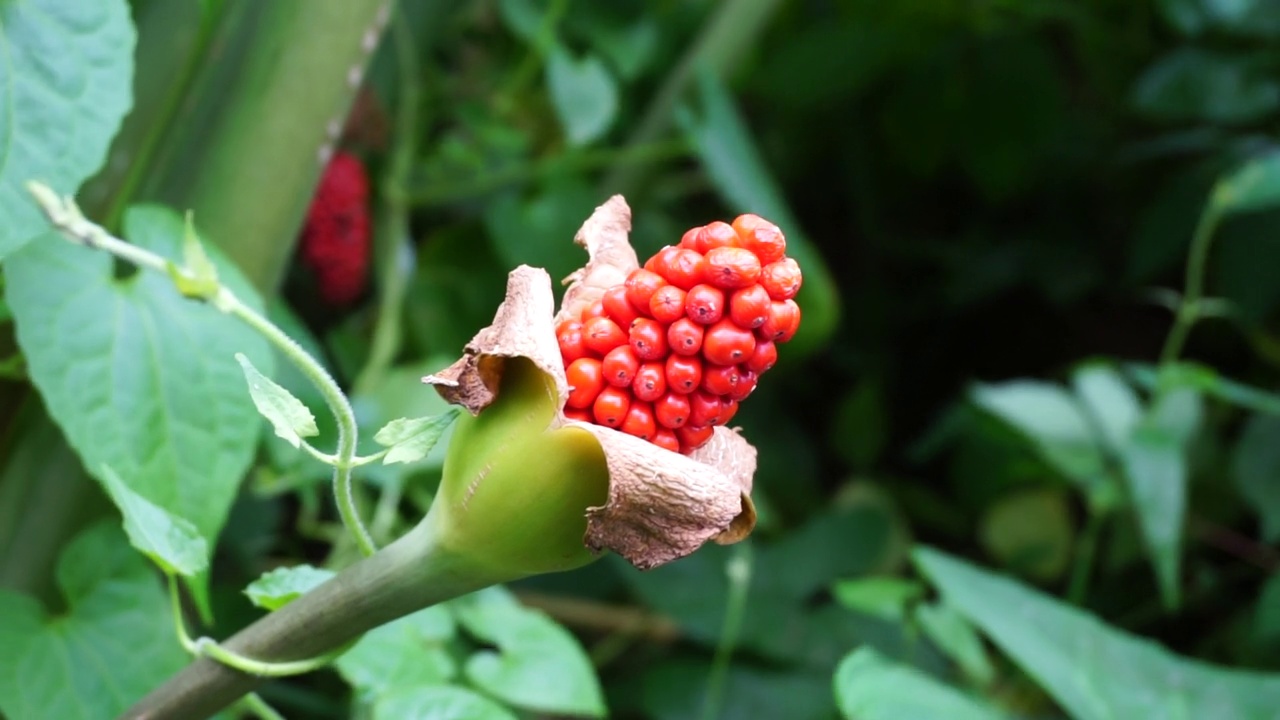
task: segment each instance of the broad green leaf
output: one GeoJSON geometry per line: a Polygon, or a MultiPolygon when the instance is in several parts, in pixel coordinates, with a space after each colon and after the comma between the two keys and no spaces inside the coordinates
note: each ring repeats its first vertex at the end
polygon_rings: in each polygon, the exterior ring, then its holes
{"type": "Polygon", "coordinates": [[[599,138],[610,129],[617,115],[619,104],[616,82],[602,61],[593,54],[576,60],[563,46],[557,44],[552,47],[547,57],[546,74],[551,99],[570,146],[584,145],[599,138]]]}
{"type": "Polygon", "coordinates": [[[1186,511],[1188,472],[1186,445],[1201,419],[1201,396],[1194,390],[1183,388],[1160,394],[1120,455],[1132,503],[1155,570],[1165,607],[1173,608],[1178,605],[1182,531],[1186,511]]]}
{"type": "Polygon", "coordinates": [[[465,674],[469,681],[480,689],[514,706],[535,711],[601,717],[607,713],[600,685],[590,660],[573,635],[542,613],[522,607],[504,588],[493,587],[451,602],[450,606],[461,625],[478,640],[496,645],[497,651],[485,650],[477,651],[466,661],[465,674]]]}
{"type": "Polygon", "coordinates": [[[838,581],[831,589],[836,600],[845,608],[893,622],[899,622],[905,617],[908,605],[924,596],[924,587],[916,581],[893,577],[867,577],[858,579],[838,581]]]}
{"type": "MultiPolygon", "coordinates": [[[[30,374],[50,413],[91,472],[109,464],[133,491],[167,511],[189,520],[210,543],[215,541],[254,452],[260,420],[243,391],[243,378],[233,353],[244,352],[266,373],[273,364],[265,341],[245,325],[203,303],[181,298],[166,275],[148,271],[117,279],[111,256],[49,235],[6,260],[6,298],[14,312],[18,341],[30,364],[30,374]]],[[[180,257],[184,228],[183,218],[165,208],[133,207],[126,213],[125,225],[130,241],[172,259],[180,257]]],[[[258,305],[256,295],[230,263],[209,247],[222,281],[247,303],[258,305]]]]}
{"type": "Polygon", "coordinates": [[[1118,453],[1128,440],[1141,418],[1143,410],[1139,397],[1120,372],[1108,365],[1092,364],[1076,370],[1072,376],[1072,386],[1077,396],[1090,415],[1091,419],[1100,430],[1103,439],[1111,451],[1118,453]]]}
{"type": "Polygon", "coordinates": [[[153,568],[129,546],[119,528],[107,520],[84,531],[69,543],[57,562],[57,581],[68,608],[52,613],[28,596],[0,590],[0,714],[12,720],[99,720],[115,716],[189,661],[174,637],[168,601],[153,568]]]}
{"type": "Polygon", "coordinates": [[[995,670],[990,661],[985,647],[973,626],[953,608],[945,603],[936,602],[918,605],[914,613],[914,619],[928,637],[959,666],[968,677],[980,685],[987,686],[995,679],[995,670]]]}
{"type": "Polygon", "coordinates": [[[457,417],[460,410],[452,408],[446,412],[436,416],[417,418],[401,418],[390,422],[376,433],[374,440],[381,445],[391,448],[382,461],[386,464],[415,462],[427,456],[457,417]]]}
{"type": "Polygon", "coordinates": [[[464,687],[441,685],[410,688],[390,692],[374,705],[373,720],[517,720],[517,716],[499,704],[488,698],[464,687]]]}
{"type": "Polygon", "coordinates": [[[1280,204],[1280,152],[1273,152],[1264,156],[1250,160],[1234,172],[1220,180],[1213,192],[1212,199],[1216,209],[1224,213],[1247,212],[1268,209],[1280,204]]]}
{"type": "Polygon", "coordinates": [[[738,211],[755,213],[777,224],[784,232],[788,241],[787,253],[797,261],[804,273],[804,282],[797,300],[804,309],[803,324],[789,350],[815,349],[826,342],[838,325],[840,312],[838,290],[825,261],[805,234],[799,221],[788,205],[779,184],[770,172],[745,121],[722,82],[711,71],[699,74],[699,96],[702,112],[700,117],[683,107],[677,114],[677,120],[720,195],[738,211]]]}
{"type": "Polygon", "coordinates": [[[1030,380],[1015,380],[997,384],[978,384],[971,392],[971,398],[978,406],[1001,419],[1028,437],[1049,464],[1087,491],[1095,489],[1104,482],[1104,459],[1098,440],[1081,408],[1073,397],[1061,387],[1050,383],[1030,380]]]}
{"type": "Polygon", "coordinates": [[[1054,598],[930,548],[917,548],[913,556],[920,571],[940,590],[944,601],[973,622],[1077,720],[1115,720],[1133,718],[1174,718],[1228,720],[1271,720],[1280,704],[1280,675],[1233,670],[1180,657],[1151,641],[1110,627],[1095,617],[1054,598]]]}
{"type": "Polygon", "coordinates": [[[206,541],[189,521],[170,513],[150,502],[129,488],[111,468],[104,464],[98,474],[105,489],[124,517],[124,529],[133,547],[147,556],[167,573],[175,573],[189,578],[207,569],[209,552],[206,541]]]}
{"type": "MultiPolygon", "coordinates": [[[[832,690],[831,669],[847,649],[847,645],[838,656],[825,663],[820,671],[762,669],[753,663],[737,662],[730,664],[724,677],[721,712],[715,717],[728,720],[830,720],[837,715],[832,690]]],[[[699,712],[705,707],[710,677],[710,664],[705,658],[671,653],[669,659],[647,664],[637,682],[628,677],[627,685],[638,685],[643,712],[625,714],[619,709],[618,716],[651,718],[655,720],[693,720],[704,716],[699,712]]]]}
{"type": "Polygon", "coordinates": [[[1043,581],[1053,580],[1062,576],[1069,564],[1072,555],[1074,531],[1066,492],[1060,488],[1047,487],[1024,490],[1001,497],[981,518],[980,537],[983,547],[1003,565],[1020,574],[1043,581]]]}
{"type": "Polygon", "coordinates": [[[1258,515],[1261,523],[1261,535],[1266,542],[1273,543],[1280,539],[1280,417],[1258,414],[1247,420],[1233,451],[1232,472],[1237,489],[1258,515]]]}
{"type": "Polygon", "coordinates": [[[270,422],[277,436],[288,442],[295,448],[300,447],[302,437],[313,437],[319,433],[314,416],[308,408],[287,390],[260,373],[243,353],[236,353],[235,358],[241,367],[252,400],[259,413],[270,422]]]}
{"type": "Polygon", "coordinates": [[[1276,415],[1280,415],[1280,395],[1223,377],[1213,368],[1190,362],[1181,362],[1158,370],[1153,365],[1131,364],[1125,368],[1138,384],[1147,389],[1153,391],[1162,386],[1171,387],[1184,387],[1197,390],[1208,396],[1245,409],[1276,415]]]}
{"type": "Polygon", "coordinates": [[[849,654],[837,668],[834,680],[836,698],[842,715],[849,720],[897,720],[933,718],[951,720],[998,720],[1005,716],[912,667],[892,661],[870,647],[863,647],[849,654]]]}
{"type": "Polygon", "coordinates": [[[333,571],[304,564],[295,566],[277,568],[265,573],[248,585],[244,591],[254,605],[272,611],[279,609],[335,576],[333,571]]]}
{"type": "Polygon", "coordinates": [[[0,260],[47,230],[47,223],[23,186],[29,179],[44,182],[61,194],[71,194],[103,164],[110,143],[132,103],[133,53],[136,37],[127,0],[104,0],[88,3],[69,3],[64,0],[11,0],[0,4],[0,115],[0,217],[5,219],[0,231],[0,260]]]}
{"type": "Polygon", "coordinates": [[[1235,123],[1259,120],[1280,107],[1280,84],[1252,64],[1247,56],[1226,54],[1191,46],[1181,46],[1165,55],[1148,68],[1135,83],[1132,102],[1138,111],[1152,118],[1172,122],[1206,121],[1221,123],[1235,123]]]}
{"type": "Polygon", "coordinates": [[[444,606],[432,606],[370,631],[335,662],[340,674],[367,699],[375,701],[393,693],[446,683],[457,675],[456,664],[447,649],[456,632],[454,620],[444,606]]]}

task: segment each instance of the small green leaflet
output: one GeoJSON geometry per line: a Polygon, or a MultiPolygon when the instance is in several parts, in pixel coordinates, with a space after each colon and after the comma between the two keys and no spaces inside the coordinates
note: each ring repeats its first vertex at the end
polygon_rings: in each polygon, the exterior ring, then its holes
{"type": "Polygon", "coordinates": [[[255,407],[272,425],[276,435],[290,443],[295,448],[300,447],[302,437],[310,437],[319,434],[314,417],[310,410],[284,388],[274,382],[258,371],[245,355],[238,353],[234,356],[242,369],[255,407]]]}
{"type": "Polygon", "coordinates": [[[188,211],[185,217],[186,225],[183,240],[183,255],[185,275],[171,262],[167,263],[167,269],[179,292],[186,297],[208,299],[215,297],[219,286],[217,269],[205,252],[198,235],[195,230],[192,212],[188,211]]]}
{"type": "Polygon", "coordinates": [[[167,573],[191,577],[203,571],[208,565],[208,551],[207,542],[192,523],[157,506],[129,488],[110,466],[104,463],[99,474],[103,486],[124,517],[123,526],[131,545],[151,559],[167,573]]]}
{"type": "Polygon", "coordinates": [[[906,614],[908,606],[923,597],[925,588],[919,582],[895,577],[866,577],[857,579],[837,581],[832,589],[833,596],[843,606],[851,610],[893,622],[901,621],[906,614]]]}
{"type": "Polygon", "coordinates": [[[933,718],[951,720],[1000,720],[1005,716],[914,668],[892,661],[870,647],[861,647],[845,657],[837,668],[834,681],[836,698],[842,715],[850,720],[897,720],[933,718]]]}
{"type": "Polygon", "coordinates": [[[404,463],[414,462],[423,458],[432,450],[442,435],[454,421],[460,412],[457,408],[451,408],[440,415],[416,418],[401,418],[390,422],[376,433],[374,440],[380,445],[390,448],[383,460],[383,464],[404,463]]]}
{"type": "Polygon", "coordinates": [[[304,564],[291,567],[282,567],[265,573],[247,586],[244,592],[255,605],[273,612],[335,576],[334,572],[304,564]]]}

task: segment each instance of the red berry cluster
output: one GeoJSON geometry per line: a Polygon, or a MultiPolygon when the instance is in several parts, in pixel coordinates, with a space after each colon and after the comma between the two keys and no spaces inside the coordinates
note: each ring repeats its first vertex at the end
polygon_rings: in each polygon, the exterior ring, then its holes
{"type": "Polygon", "coordinates": [[[803,282],[799,265],[785,255],[786,239],[778,227],[754,214],[744,214],[730,224],[718,221],[686,232],[678,245],[664,248],[582,312],[581,318],[561,321],[556,331],[570,389],[565,414],[571,419],[608,426],[649,441],[660,447],[687,454],[707,443],[717,425],[725,425],[755,388],[758,378],[777,361],[777,344],[790,341],[800,324],[800,310],[794,298],[803,282]]]}
{"type": "Polygon", "coordinates": [[[346,305],[358,299],[365,289],[371,257],[371,238],[369,202],[369,182],[364,166],[354,154],[340,151],[331,160],[324,172],[307,214],[300,244],[303,261],[316,276],[320,292],[325,301],[334,306],[346,305]]]}

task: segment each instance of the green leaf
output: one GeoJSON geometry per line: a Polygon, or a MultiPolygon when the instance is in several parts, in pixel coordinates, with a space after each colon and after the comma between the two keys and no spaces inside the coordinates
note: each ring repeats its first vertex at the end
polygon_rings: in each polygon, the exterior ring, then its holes
{"type": "MultiPolygon", "coordinates": [[[[207,305],[179,297],[165,275],[147,271],[116,279],[111,256],[49,235],[6,260],[6,297],[15,315],[18,342],[29,362],[31,378],[56,422],[91,472],[109,464],[133,491],[167,511],[190,520],[205,539],[214,543],[254,452],[260,423],[252,405],[244,397],[242,374],[232,356],[242,350],[264,371],[273,364],[265,341],[247,326],[207,305]]],[[[126,212],[125,223],[131,242],[171,258],[180,256],[184,226],[181,216],[160,207],[135,207],[126,212]]],[[[224,283],[246,302],[257,305],[256,295],[231,264],[209,248],[224,283]]]]}
{"type": "Polygon", "coordinates": [[[1110,720],[1141,717],[1210,718],[1217,720],[1262,720],[1273,718],[1280,701],[1280,675],[1232,670],[1180,657],[1150,641],[1110,627],[1095,617],[1044,594],[930,548],[919,548],[913,553],[917,567],[940,591],[944,600],[976,625],[1047,691],[1070,716],[1079,720],[1110,720]]]}
{"type": "Polygon", "coordinates": [[[1196,391],[1183,388],[1160,394],[1120,455],[1132,503],[1159,582],[1161,596],[1165,606],[1172,609],[1178,605],[1182,531],[1186,511],[1188,472],[1186,445],[1201,419],[1201,396],[1196,391]]]}
{"type": "Polygon", "coordinates": [[[1066,571],[1072,555],[1074,535],[1068,499],[1062,488],[1047,487],[1019,491],[1001,497],[981,518],[980,537],[983,547],[1002,564],[1020,574],[1044,581],[1056,580],[1066,571]]]}
{"type": "Polygon", "coordinates": [[[1212,201],[1216,209],[1225,214],[1263,210],[1280,205],[1280,152],[1274,152],[1251,160],[1229,175],[1220,180],[1213,192],[1212,201]]]}
{"type": "Polygon", "coordinates": [[[1184,387],[1197,390],[1208,396],[1231,404],[1237,407],[1280,416],[1280,395],[1223,377],[1213,368],[1190,362],[1181,362],[1157,370],[1154,366],[1143,364],[1129,364],[1125,369],[1140,386],[1153,391],[1159,387],[1184,387]]]}
{"type": "Polygon", "coordinates": [[[588,55],[579,60],[574,59],[564,47],[558,44],[552,47],[547,58],[546,73],[551,99],[569,144],[573,146],[585,145],[599,138],[607,132],[616,118],[619,105],[616,83],[603,62],[594,55],[588,55]]]}
{"type": "Polygon", "coordinates": [[[522,607],[509,592],[500,587],[493,587],[451,602],[450,606],[461,625],[477,639],[496,646],[498,651],[482,650],[471,655],[465,666],[466,678],[478,688],[512,705],[534,711],[602,717],[607,713],[600,685],[591,662],[574,636],[542,613],[522,607]]]}
{"type": "Polygon", "coordinates": [[[124,517],[124,529],[132,546],[147,556],[167,573],[175,573],[188,578],[207,569],[209,552],[206,541],[189,521],[170,513],[150,502],[130,489],[109,466],[104,464],[98,474],[105,489],[124,517]]]}
{"type": "Polygon", "coordinates": [[[834,680],[836,698],[842,715],[849,720],[903,720],[907,718],[945,718],[949,720],[998,720],[1003,717],[999,712],[911,667],[892,661],[870,647],[862,647],[846,656],[837,667],[834,680]]]}
{"type": "Polygon", "coordinates": [[[316,568],[307,564],[288,567],[280,567],[265,573],[248,585],[244,591],[254,605],[272,611],[277,610],[334,577],[336,573],[326,569],[316,568]]]}
{"type": "Polygon", "coordinates": [[[1250,629],[1250,641],[1258,647],[1280,644],[1280,574],[1273,574],[1263,585],[1256,604],[1250,629]]]}
{"type": "Polygon", "coordinates": [[[1219,53],[1192,46],[1182,46],[1165,55],[1143,73],[1134,86],[1132,103],[1139,112],[1156,119],[1172,122],[1207,121],[1221,123],[1239,123],[1260,120],[1280,107],[1280,85],[1246,56],[1219,53]]]}
{"type": "Polygon", "coordinates": [[[0,233],[0,260],[47,230],[47,223],[23,185],[30,180],[40,180],[61,194],[71,194],[103,164],[110,143],[132,103],[133,54],[136,37],[127,0],[105,0],[85,4],[67,3],[60,0],[20,0],[0,3],[0,117],[0,217],[5,218],[0,233]]]}
{"type": "Polygon", "coordinates": [[[1237,489],[1258,515],[1261,522],[1261,535],[1266,542],[1273,543],[1280,539],[1280,417],[1264,415],[1254,415],[1246,423],[1233,451],[1232,472],[1237,489]]]}
{"type": "Polygon", "coordinates": [[[216,268],[209,259],[195,230],[192,213],[188,211],[185,217],[185,228],[183,242],[183,274],[173,262],[168,265],[169,273],[179,292],[186,297],[205,299],[215,298],[219,287],[216,268]]]}
{"type": "Polygon", "coordinates": [[[838,581],[832,588],[832,592],[837,602],[849,609],[893,622],[900,622],[905,615],[908,605],[920,599],[924,593],[924,587],[916,581],[893,577],[867,577],[858,579],[838,581]]]}
{"type": "Polygon", "coordinates": [[[517,716],[499,704],[469,689],[455,686],[440,685],[410,688],[389,693],[374,705],[373,720],[517,720],[517,716]]]}
{"type": "Polygon", "coordinates": [[[1077,369],[1072,376],[1072,386],[1077,396],[1090,414],[1090,418],[1100,430],[1103,439],[1112,452],[1118,452],[1128,441],[1131,434],[1140,421],[1143,411],[1142,404],[1137,394],[1119,371],[1108,365],[1092,364],[1077,369]]]}
{"type": "Polygon", "coordinates": [[[402,418],[392,421],[379,430],[374,437],[375,442],[391,449],[382,461],[386,464],[415,462],[427,456],[460,413],[456,407],[439,415],[417,418],[402,418]]]}
{"type": "Polygon", "coordinates": [[[57,580],[68,609],[51,613],[30,597],[0,589],[0,713],[12,720],[96,720],[115,716],[188,662],[175,639],[168,602],[152,568],[130,548],[120,530],[111,522],[103,522],[84,531],[69,543],[57,562],[57,580]]]}
{"type": "Polygon", "coordinates": [[[277,436],[288,442],[295,448],[300,447],[302,437],[312,437],[319,433],[314,416],[308,408],[288,391],[259,372],[243,353],[236,353],[235,358],[241,367],[253,402],[259,413],[270,422],[277,436]]]}
{"type": "Polygon", "coordinates": [[[455,636],[456,628],[452,617],[444,606],[432,606],[370,631],[335,662],[340,674],[367,699],[376,700],[395,693],[448,682],[457,675],[456,665],[448,650],[448,644],[455,636]]]}
{"type": "Polygon", "coordinates": [[[928,637],[955,662],[970,679],[982,686],[988,686],[995,678],[995,671],[979,636],[971,624],[953,608],[945,603],[920,604],[915,608],[914,619],[928,637]]]}

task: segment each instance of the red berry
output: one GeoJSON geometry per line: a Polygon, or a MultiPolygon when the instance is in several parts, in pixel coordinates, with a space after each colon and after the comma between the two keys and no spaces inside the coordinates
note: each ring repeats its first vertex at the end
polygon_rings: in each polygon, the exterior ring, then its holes
{"type": "Polygon", "coordinates": [[[613,428],[619,428],[626,418],[630,405],[630,394],[625,390],[613,387],[606,387],[599,393],[594,402],[592,408],[593,415],[597,423],[613,428]]]}
{"type": "Polygon", "coordinates": [[[694,250],[704,254],[715,248],[737,245],[738,237],[732,226],[721,221],[715,221],[704,227],[697,237],[694,250]]]}
{"type": "Polygon", "coordinates": [[[740,375],[737,366],[731,365],[704,367],[701,389],[708,393],[715,395],[728,395],[734,392],[739,382],[740,375]]]}
{"type": "Polygon", "coordinates": [[[754,214],[744,214],[735,219],[732,225],[738,236],[738,245],[755,253],[762,264],[776,262],[786,254],[786,238],[777,226],[754,214]]]}
{"type": "Polygon", "coordinates": [[[680,444],[678,439],[673,431],[664,427],[657,427],[650,441],[655,445],[664,449],[674,452],[680,452],[680,444]]]}
{"type": "Polygon", "coordinates": [[[715,425],[727,425],[736,413],[739,407],[739,402],[735,399],[731,397],[721,397],[721,409],[719,417],[715,425]]]}
{"type": "Polygon", "coordinates": [[[589,305],[584,309],[580,321],[585,322],[593,318],[607,318],[608,314],[601,300],[596,300],[589,305]]]}
{"type": "Polygon", "coordinates": [[[758,375],[750,370],[740,368],[738,382],[733,391],[726,396],[738,402],[745,400],[755,390],[758,380],[758,375]]]}
{"type": "Polygon", "coordinates": [[[601,299],[606,315],[623,329],[629,328],[632,322],[641,315],[630,303],[626,296],[626,290],[624,285],[616,285],[605,292],[601,299]]]}
{"type": "Polygon", "coordinates": [[[656,430],[656,424],[652,407],[649,403],[641,402],[632,402],[621,427],[622,431],[645,440],[651,440],[656,430]]]}
{"type": "Polygon", "coordinates": [[[770,314],[765,323],[755,330],[758,336],[762,339],[783,343],[789,341],[794,335],[799,326],[800,320],[800,312],[799,307],[793,299],[782,301],[775,301],[771,303],[770,314]]]}
{"type": "Polygon", "coordinates": [[[735,365],[748,359],[755,350],[756,339],[750,330],[741,328],[726,318],[707,328],[704,337],[702,354],[709,362],[719,365],[735,365]]]}
{"type": "Polygon", "coordinates": [[[689,394],[690,410],[689,425],[696,426],[709,426],[717,424],[721,416],[722,406],[720,397],[698,390],[689,394]]]}
{"type": "Polygon", "coordinates": [[[699,234],[703,231],[703,227],[696,227],[688,230],[684,233],[679,244],[680,247],[697,251],[698,247],[698,240],[699,234]]]}
{"type": "Polygon", "coordinates": [[[563,412],[566,419],[587,423],[594,423],[594,418],[590,410],[568,407],[566,407],[563,412]]]}
{"type": "Polygon", "coordinates": [[[331,306],[344,306],[358,300],[365,290],[372,258],[371,214],[369,207],[369,180],[361,160],[353,154],[339,150],[325,168],[307,213],[305,224],[301,232],[299,247],[302,261],[314,273],[321,296],[331,306]]]}
{"type": "Polygon", "coordinates": [[[798,264],[794,259],[784,258],[778,261],[764,265],[761,271],[760,282],[772,300],[787,300],[795,297],[802,285],[802,274],[798,264]]]}
{"type": "Polygon", "coordinates": [[[777,360],[778,355],[776,345],[773,341],[759,339],[753,352],[744,364],[747,369],[757,375],[762,374],[773,367],[777,360]]]}
{"type": "Polygon", "coordinates": [[[640,366],[640,362],[629,345],[621,345],[608,352],[602,360],[602,371],[603,379],[611,385],[618,387],[629,387],[640,366]]]}
{"type": "Polygon", "coordinates": [[[669,392],[657,400],[654,405],[655,416],[661,425],[668,428],[675,429],[682,427],[686,424],[690,413],[690,403],[687,395],[674,392],[669,392]]]}
{"type": "Polygon", "coordinates": [[[724,293],[721,289],[705,284],[695,286],[689,290],[686,296],[685,308],[687,316],[695,322],[705,325],[713,324],[722,318],[725,310],[725,298],[724,293]]]}
{"type": "Polygon", "coordinates": [[[670,284],[686,290],[704,281],[707,265],[706,261],[703,255],[693,250],[677,247],[663,249],[656,258],[656,272],[664,277],[670,284]]]}
{"type": "Polygon", "coordinates": [[[672,352],[681,355],[696,355],[701,350],[705,328],[687,317],[681,317],[670,324],[667,331],[668,344],[672,352]]]}
{"type": "Polygon", "coordinates": [[[679,393],[689,393],[698,388],[701,382],[703,366],[701,360],[696,357],[687,357],[676,355],[670,355],[666,361],[665,367],[667,386],[671,391],[679,393]]]}
{"type": "Polygon", "coordinates": [[[767,291],[759,283],[734,291],[729,300],[729,316],[740,328],[751,329],[761,326],[768,317],[771,299],[767,291]]]}
{"type": "Polygon", "coordinates": [[[582,323],[576,320],[570,320],[561,323],[557,329],[557,339],[564,363],[568,364],[580,358],[588,356],[590,352],[585,344],[582,327],[582,323]]]}
{"type": "Polygon", "coordinates": [[[687,454],[703,446],[710,440],[714,433],[714,428],[710,426],[696,426],[688,425],[675,430],[677,437],[680,441],[681,445],[681,452],[687,454]]]}
{"type": "Polygon", "coordinates": [[[629,344],[637,357],[644,360],[658,360],[664,358],[668,353],[668,348],[665,327],[656,320],[645,318],[640,318],[632,325],[629,335],[629,344]]]}
{"type": "Polygon", "coordinates": [[[602,356],[614,348],[627,342],[627,334],[613,321],[606,317],[593,317],[583,321],[583,330],[584,342],[587,348],[602,356]]]}
{"type": "Polygon", "coordinates": [[[721,247],[710,250],[706,255],[707,272],[706,272],[707,282],[719,288],[728,289],[744,288],[758,281],[761,270],[760,260],[754,253],[744,248],[736,247],[721,247]]]}
{"type": "Polygon", "coordinates": [[[664,395],[667,389],[666,385],[665,366],[663,362],[648,362],[640,365],[632,383],[632,391],[637,399],[646,402],[654,402],[664,395]]]}
{"type": "Polygon", "coordinates": [[[570,388],[567,403],[568,407],[580,409],[590,407],[603,388],[605,384],[601,361],[591,358],[580,358],[570,363],[566,369],[566,379],[570,388]]]}
{"type": "Polygon", "coordinates": [[[666,280],[656,273],[645,269],[638,269],[631,272],[624,283],[626,298],[634,308],[640,309],[650,307],[650,298],[657,289],[667,284],[666,280]]]}
{"type": "Polygon", "coordinates": [[[666,285],[654,292],[650,299],[649,314],[656,320],[663,323],[669,323],[685,315],[686,292],[673,285],[666,285]]]}

